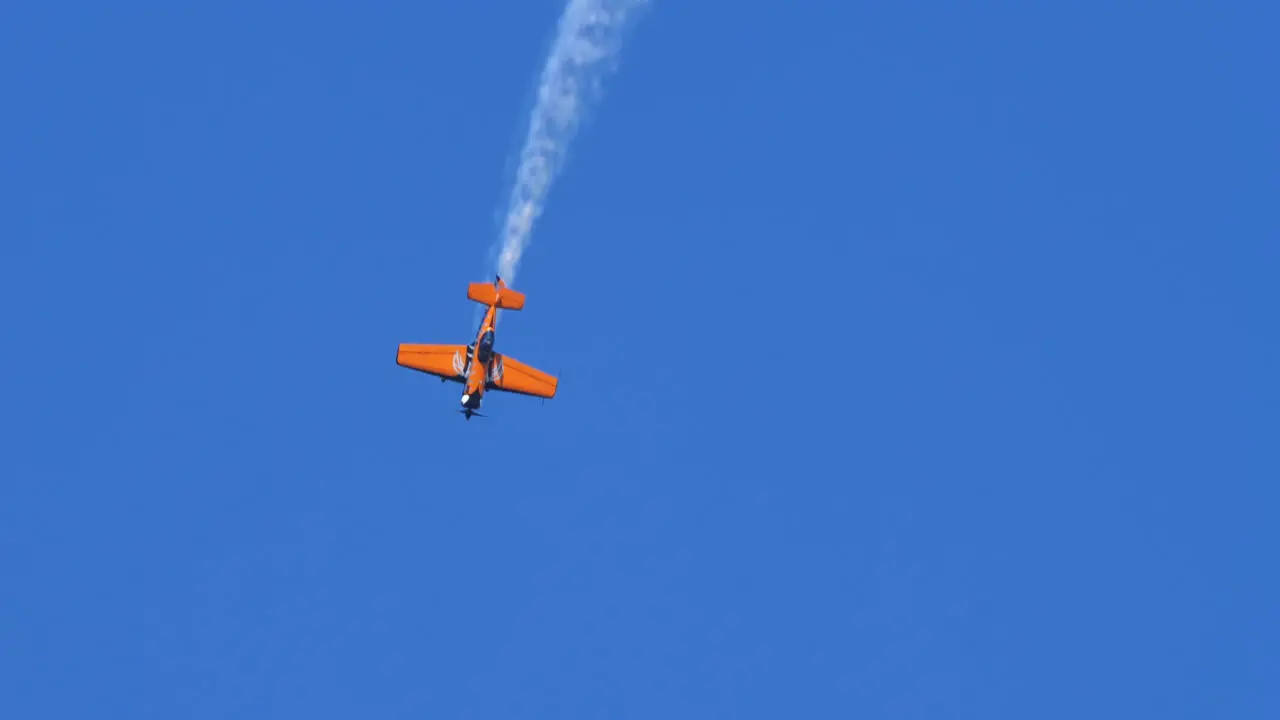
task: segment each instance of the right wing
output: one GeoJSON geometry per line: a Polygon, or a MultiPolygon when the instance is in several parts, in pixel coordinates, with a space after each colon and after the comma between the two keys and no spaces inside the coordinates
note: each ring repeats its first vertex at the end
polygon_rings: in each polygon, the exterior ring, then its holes
{"type": "Polygon", "coordinates": [[[396,363],[401,366],[446,379],[461,382],[467,358],[467,345],[399,344],[396,363]]]}
{"type": "Polygon", "coordinates": [[[555,396],[558,384],[557,378],[536,368],[525,364],[509,356],[497,354],[496,360],[490,370],[488,381],[488,387],[502,391],[544,398],[551,398],[555,396]]]}

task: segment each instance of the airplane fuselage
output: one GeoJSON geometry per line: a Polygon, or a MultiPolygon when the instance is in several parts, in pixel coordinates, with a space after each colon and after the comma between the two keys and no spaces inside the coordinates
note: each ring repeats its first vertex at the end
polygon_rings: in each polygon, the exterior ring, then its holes
{"type": "Polygon", "coordinates": [[[494,356],[494,348],[496,333],[495,327],[498,308],[495,304],[488,308],[479,328],[475,340],[467,348],[467,363],[464,370],[465,380],[464,388],[461,398],[461,404],[468,418],[480,407],[489,377],[494,356]]]}

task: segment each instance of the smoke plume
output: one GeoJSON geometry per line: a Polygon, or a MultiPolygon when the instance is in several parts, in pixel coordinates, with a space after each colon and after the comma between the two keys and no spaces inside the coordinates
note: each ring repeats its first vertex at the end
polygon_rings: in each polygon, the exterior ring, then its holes
{"type": "Polygon", "coordinates": [[[648,0],[568,0],[559,21],[556,36],[541,73],[536,98],[509,201],[498,259],[498,272],[509,283],[513,281],[523,252],[530,242],[533,225],[541,214],[548,191],[563,165],[567,150],[584,116],[599,96],[601,80],[614,68],[613,61],[620,47],[623,31],[630,18],[648,0]]]}

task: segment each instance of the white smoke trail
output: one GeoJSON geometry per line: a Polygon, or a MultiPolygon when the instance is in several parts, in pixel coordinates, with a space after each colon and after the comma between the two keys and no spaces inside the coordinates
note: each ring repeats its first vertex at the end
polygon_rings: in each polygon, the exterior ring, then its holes
{"type": "Polygon", "coordinates": [[[536,104],[533,110],[509,202],[498,261],[498,272],[509,283],[513,281],[523,252],[530,242],[532,228],[542,211],[550,186],[562,167],[568,147],[585,114],[599,95],[601,79],[613,69],[612,61],[618,52],[623,30],[633,12],[648,0],[568,0],[558,24],[557,34],[540,76],[536,104]]]}

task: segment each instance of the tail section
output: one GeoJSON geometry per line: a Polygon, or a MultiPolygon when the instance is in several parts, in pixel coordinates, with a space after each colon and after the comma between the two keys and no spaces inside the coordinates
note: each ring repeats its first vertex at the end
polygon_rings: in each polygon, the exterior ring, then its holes
{"type": "Polygon", "coordinates": [[[518,311],[524,307],[525,301],[525,295],[507,287],[499,276],[493,283],[470,283],[468,287],[468,299],[487,306],[496,305],[499,309],[518,311]]]}

